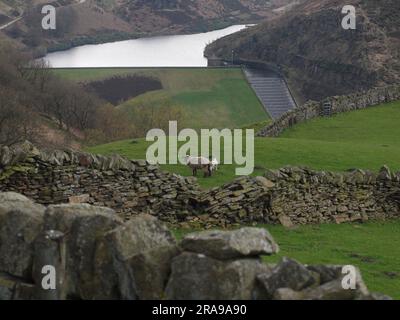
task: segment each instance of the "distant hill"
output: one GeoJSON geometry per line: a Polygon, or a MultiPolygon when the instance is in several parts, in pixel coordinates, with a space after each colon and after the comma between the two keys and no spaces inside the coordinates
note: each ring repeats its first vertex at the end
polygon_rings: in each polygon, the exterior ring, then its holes
{"type": "Polygon", "coordinates": [[[283,13],[275,10],[297,2],[298,0],[200,0],[192,1],[180,0],[46,0],[21,1],[17,0],[0,0],[0,21],[14,18],[23,12],[24,19],[3,31],[10,37],[18,40],[31,48],[49,48],[53,50],[66,49],[72,46],[89,43],[98,43],[151,35],[177,34],[208,31],[212,29],[219,29],[233,24],[257,22],[283,13]],[[52,32],[42,32],[41,27],[41,22],[40,4],[49,2],[57,7],[57,30],[52,32]]]}
{"type": "Polygon", "coordinates": [[[340,26],[343,16],[340,10],[349,2],[345,0],[306,0],[285,14],[255,27],[222,39],[212,44],[207,48],[206,53],[209,57],[230,58],[233,49],[238,58],[268,62],[281,66],[301,102],[308,99],[318,100],[327,96],[343,94],[375,86],[393,83],[400,81],[400,0],[359,0],[351,2],[357,7],[357,30],[345,30],[340,26]]]}

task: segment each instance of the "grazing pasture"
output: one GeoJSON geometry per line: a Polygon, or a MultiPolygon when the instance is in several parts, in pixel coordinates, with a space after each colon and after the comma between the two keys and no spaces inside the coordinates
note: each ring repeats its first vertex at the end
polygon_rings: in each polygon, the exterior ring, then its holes
{"type": "Polygon", "coordinates": [[[92,69],[54,69],[54,72],[64,78],[90,86],[94,83],[107,83],[113,78],[140,77],[160,82],[162,89],[156,90],[152,87],[138,95],[134,94],[130,100],[123,99],[125,101],[117,107],[126,111],[127,116],[134,122],[138,117],[138,113],[143,114],[143,109],[150,109],[156,113],[166,113],[165,108],[172,110],[180,110],[184,116],[180,120],[180,128],[185,127],[197,129],[204,128],[240,128],[255,123],[268,121],[269,117],[245,78],[241,69],[237,68],[116,68],[92,69]]]}
{"type": "MultiPolygon", "coordinates": [[[[255,170],[254,175],[262,175],[266,168],[276,169],[287,165],[304,166],[319,170],[340,171],[345,171],[352,168],[368,169],[376,172],[385,164],[389,165],[393,170],[400,170],[400,114],[400,101],[380,106],[358,111],[342,114],[329,118],[316,119],[289,129],[280,138],[255,138],[255,170]]],[[[142,139],[138,139],[133,144],[131,140],[121,141],[89,148],[91,152],[108,154],[117,153],[133,158],[144,158],[146,154],[146,149],[151,144],[142,139]]],[[[223,160],[219,171],[211,178],[206,179],[199,177],[200,184],[204,187],[214,187],[235,179],[235,165],[223,165],[223,160]]],[[[180,165],[165,165],[164,169],[186,176],[192,174],[189,169],[180,165]]]]}

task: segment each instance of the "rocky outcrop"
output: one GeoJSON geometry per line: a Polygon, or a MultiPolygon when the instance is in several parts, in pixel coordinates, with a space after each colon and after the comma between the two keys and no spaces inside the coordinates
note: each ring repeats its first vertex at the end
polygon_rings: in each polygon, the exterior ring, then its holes
{"type": "Polygon", "coordinates": [[[16,13],[25,11],[24,18],[11,27],[4,30],[7,35],[25,45],[36,47],[40,46],[47,47],[48,51],[65,50],[75,46],[125,40],[134,38],[161,35],[189,34],[214,30],[218,27],[227,27],[233,24],[239,24],[259,21],[266,17],[270,17],[278,15],[272,9],[289,4],[294,0],[271,0],[267,1],[251,0],[199,0],[195,1],[177,0],[132,0],[90,1],[68,0],[50,1],[56,6],[58,14],[63,17],[64,23],[60,23],[59,27],[62,31],[49,36],[29,23],[35,16],[31,7],[35,8],[39,15],[41,11],[40,0],[30,1],[7,1],[7,5],[0,6],[0,21],[2,17],[2,11],[10,6],[16,9],[16,13]],[[32,41],[32,35],[33,30],[41,35],[41,41],[32,41]]]}
{"type": "Polygon", "coordinates": [[[342,284],[342,267],[326,265],[307,266],[285,257],[277,266],[263,263],[262,256],[277,253],[278,246],[270,234],[264,229],[250,228],[228,231],[207,231],[186,235],[179,244],[168,229],[154,217],[147,215],[138,215],[128,222],[119,219],[111,209],[86,205],[67,205],[43,207],[34,203],[22,196],[12,193],[0,193],[0,300],[33,299],[45,300],[66,299],[182,299],[189,300],[204,299],[208,300],[257,299],[313,299],[317,300],[334,299],[387,299],[387,296],[370,294],[358,271],[355,290],[344,290],[342,284]],[[55,290],[47,290],[42,285],[48,266],[55,269],[55,290]],[[14,238],[10,230],[18,230],[14,238]]]}
{"type": "Polygon", "coordinates": [[[163,297],[163,293],[170,271],[170,260],[180,253],[175,239],[167,228],[155,218],[147,215],[140,215],[126,223],[116,215],[112,209],[97,207],[86,204],[68,204],[45,207],[34,203],[20,195],[12,193],[0,193],[0,299],[78,299],[158,299],[163,297]],[[43,276],[42,268],[47,265],[55,266],[57,278],[57,290],[51,291],[42,290],[41,285],[43,276]]]}
{"type": "Polygon", "coordinates": [[[238,58],[252,61],[269,63],[280,67],[300,102],[311,100],[320,100],[330,96],[347,94],[380,86],[384,86],[399,83],[400,77],[399,67],[400,59],[399,25],[398,20],[400,9],[397,0],[374,1],[366,0],[355,0],[350,3],[356,8],[356,30],[345,30],[342,26],[342,21],[345,16],[342,12],[343,7],[350,4],[347,0],[307,0],[276,19],[272,19],[247,30],[218,40],[207,47],[205,56],[225,59],[231,62],[232,50],[238,58]]]}

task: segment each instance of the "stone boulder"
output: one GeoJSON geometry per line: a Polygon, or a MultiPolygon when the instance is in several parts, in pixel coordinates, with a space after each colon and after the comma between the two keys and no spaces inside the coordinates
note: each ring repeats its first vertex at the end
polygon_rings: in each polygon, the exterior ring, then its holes
{"type": "Polygon", "coordinates": [[[257,289],[255,292],[255,299],[271,299],[279,288],[287,288],[296,291],[300,291],[308,287],[315,285],[319,283],[319,275],[315,272],[309,270],[297,261],[287,258],[283,258],[281,262],[268,273],[259,275],[257,278],[257,289]]]}
{"type": "Polygon", "coordinates": [[[342,266],[338,265],[311,265],[307,266],[308,271],[309,270],[318,273],[320,278],[320,283],[323,284],[339,279],[342,275],[342,266]]]}
{"type": "Polygon", "coordinates": [[[282,288],[275,291],[273,298],[275,300],[387,300],[391,298],[382,295],[372,294],[365,294],[365,292],[358,287],[354,290],[351,289],[347,290],[343,289],[341,279],[337,279],[323,284],[317,287],[311,288],[306,289],[300,292],[287,288],[282,288]]]}
{"type": "Polygon", "coordinates": [[[0,277],[0,301],[3,300],[12,300],[13,298],[14,288],[16,284],[14,281],[12,281],[5,277],[0,277]]]}
{"type": "Polygon", "coordinates": [[[149,215],[140,215],[133,218],[127,223],[105,234],[104,238],[98,244],[95,255],[97,268],[96,273],[98,279],[103,279],[98,298],[109,297],[112,290],[117,291],[110,295],[123,299],[161,299],[164,293],[164,289],[170,273],[171,259],[180,253],[175,239],[166,226],[155,218],[149,215]]]}
{"type": "Polygon", "coordinates": [[[266,177],[261,176],[257,176],[255,179],[256,183],[257,182],[261,185],[267,189],[271,189],[271,188],[275,187],[275,183],[274,183],[266,178],[266,177]]]}
{"type": "Polygon", "coordinates": [[[345,276],[343,266],[329,265],[304,265],[285,257],[279,264],[272,266],[263,263],[260,256],[272,254],[278,251],[278,246],[266,229],[247,228],[231,231],[205,231],[186,235],[180,246],[165,225],[151,215],[139,215],[126,222],[117,216],[113,210],[84,204],[69,204],[43,207],[16,193],[0,193],[0,300],[5,299],[139,299],[230,300],[265,299],[288,300],[378,300],[391,298],[380,294],[370,294],[357,268],[355,290],[345,290],[342,285],[345,276]],[[42,269],[44,265],[52,265],[56,270],[57,290],[43,290],[40,285],[43,278],[42,269]]]}
{"type": "Polygon", "coordinates": [[[279,247],[270,234],[266,229],[258,228],[242,228],[242,229],[231,231],[207,231],[190,234],[185,236],[181,244],[182,248],[186,251],[203,254],[220,260],[263,255],[270,255],[279,252],[279,247]]]}
{"type": "Polygon", "coordinates": [[[12,154],[9,147],[5,146],[4,147],[0,147],[0,170],[10,164],[12,160],[12,154]]]}
{"type": "Polygon", "coordinates": [[[43,206],[34,203],[24,196],[10,192],[5,193],[0,193],[0,271],[5,272],[13,276],[29,280],[30,281],[31,277],[34,249],[34,242],[41,230],[43,224],[43,220],[45,209],[43,206]]]}
{"type": "Polygon", "coordinates": [[[356,267],[356,288],[347,290],[343,288],[342,282],[343,278],[342,270],[343,266],[329,265],[304,266],[292,260],[286,258],[268,275],[261,275],[257,278],[259,281],[256,292],[259,294],[258,298],[260,298],[260,292],[265,295],[261,298],[279,300],[369,300],[390,299],[390,297],[377,294],[370,294],[361,276],[360,272],[356,267]],[[307,281],[307,274],[313,278],[314,282],[307,281]],[[279,269],[282,276],[278,277],[276,273],[279,269]],[[261,283],[262,289],[259,288],[261,283]]]}
{"type": "Polygon", "coordinates": [[[35,287],[33,284],[24,282],[19,278],[16,278],[6,274],[0,272],[0,300],[27,300],[34,299],[35,287]]]}
{"type": "Polygon", "coordinates": [[[166,298],[171,300],[251,300],[257,275],[264,273],[268,273],[270,269],[267,265],[262,263],[260,259],[252,258],[233,260],[219,260],[196,253],[185,252],[172,260],[172,272],[166,290],[166,298]]]}
{"type": "MultiPolygon", "coordinates": [[[[67,297],[71,297],[85,299],[92,299],[97,293],[98,289],[94,271],[96,268],[94,254],[97,244],[103,237],[105,233],[118,227],[123,225],[123,220],[116,216],[115,212],[111,209],[100,207],[96,207],[86,204],[68,204],[49,206],[45,213],[44,222],[44,231],[56,231],[64,234],[65,248],[66,252],[65,265],[66,273],[65,275],[64,290],[67,297]]],[[[38,257],[41,252],[37,252],[38,257]]]]}
{"type": "Polygon", "coordinates": [[[344,290],[342,286],[342,282],[339,278],[338,280],[334,280],[326,283],[318,287],[310,289],[304,291],[302,299],[305,300],[353,300],[358,299],[363,297],[358,289],[354,290],[344,290]]]}
{"type": "Polygon", "coordinates": [[[278,288],[274,293],[272,299],[275,300],[286,300],[284,301],[293,300],[304,300],[304,294],[301,292],[299,292],[289,288],[278,288]]]}
{"type": "Polygon", "coordinates": [[[2,204],[5,208],[5,206],[9,206],[11,207],[15,204],[17,204],[21,202],[29,202],[33,203],[32,201],[23,195],[13,192],[1,192],[0,195],[0,204],[2,204]]]}
{"type": "Polygon", "coordinates": [[[2,168],[15,165],[19,162],[25,161],[28,158],[36,157],[40,156],[40,151],[31,143],[26,141],[14,145],[12,148],[4,147],[0,148],[0,168],[2,168]]]}
{"type": "Polygon", "coordinates": [[[392,179],[392,176],[390,168],[386,165],[384,165],[380,170],[379,174],[378,175],[377,179],[381,181],[390,180],[392,179]]]}

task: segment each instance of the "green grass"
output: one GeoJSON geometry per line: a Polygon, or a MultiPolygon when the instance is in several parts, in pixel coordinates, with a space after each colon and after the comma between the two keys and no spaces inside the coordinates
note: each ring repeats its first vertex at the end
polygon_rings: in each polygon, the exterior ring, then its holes
{"type": "MultiPolygon", "coordinates": [[[[363,224],[345,224],[337,225],[329,224],[317,226],[303,226],[290,230],[280,226],[260,226],[267,228],[280,246],[280,254],[264,258],[268,262],[277,262],[285,256],[295,259],[305,264],[327,264],[354,265],[360,268],[363,278],[371,292],[380,292],[391,296],[396,299],[400,299],[400,221],[389,221],[385,222],[370,222],[363,224]]],[[[176,238],[182,238],[190,230],[175,230],[176,238]]]]}
{"type": "MultiPolygon", "coordinates": [[[[94,153],[109,155],[114,154],[120,154],[132,159],[144,159],[145,157],[147,148],[151,145],[151,142],[147,142],[143,139],[136,139],[134,144],[131,140],[120,141],[108,144],[88,148],[87,151],[94,153]]],[[[227,182],[232,181],[235,177],[235,167],[232,165],[225,165],[220,167],[219,171],[210,178],[204,178],[200,172],[198,175],[200,185],[205,188],[209,188],[221,185],[227,182]]],[[[162,165],[161,168],[165,170],[185,176],[190,176],[192,173],[190,169],[183,165],[162,165]]],[[[254,175],[261,175],[265,170],[261,169],[255,171],[254,175]]],[[[180,146],[183,143],[179,143],[180,146]]]]}
{"type": "MultiPolygon", "coordinates": [[[[400,125],[400,103],[396,102],[381,106],[339,115],[330,118],[318,119],[297,126],[287,131],[279,138],[255,138],[255,163],[256,169],[253,175],[261,175],[268,168],[276,169],[287,165],[306,166],[318,170],[325,170],[342,172],[352,168],[368,169],[376,172],[385,164],[389,165],[393,170],[400,170],[400,125]]],[[[106,154],[118,153],[131,158],[145,158],[146,150],[150,144],[143,140],[137,140],[137,144],[133,144],[129,141],[121,141],[89,148],[90,152],[106,154]]],[[[217,173],[211,178],[206,179],[199,177],[200,184],[206,188],[217,186],[235,179],[235,165],[223,165],[217,173]]],[[[167,165],[162,168],[183,175],[190,175],[190,170],[182,165],[167,165]]]]}
{"type": "MultiPolygon", "coordinates": [[[[350,168],[359,168],[377,171],[382,165],[387,164],[394,170],[400,170],[400,101],[380,106],[339,115],[330,118],[316,119],[287,130],[278,138],[255,138],[255,163],[258,168],[254,174],[261,175],[265,168],[279,168],[286,165],[305,165],[312,168],[321,170],[344,171],[350,168]]],[[[352,264],[359,267],[370,290],[384,293],[400,300],[400,221],[372,222],[364,224],[355,224],[304,226],[291,230],[285,229],[281,226],[267,226],[281,247],[281,254],[265,259],[270,262],[276,262],[283,256],[288,256],[307,264],[329,263],[334,264],[352,264]]],[[[136,144],[131,141],[122,141],[90,148],[89,151],[106,154],[119,153],[132,158],[144,158],[148,144],[143,140],[138,140],[136,144]]],[[[207,179],[199,178],[200,185],[207,188],[220,185],[235,178],[234,167],[226,165],[215,176],[207,179]]],[[[184,175],[190,175],[189,169],[182,166],[163,166],[164,169],[184,175]]],[[[175,234],[179,237],[189,231],[177,230],[175,234]]]]}
{"type": "Polygon", "coordinates": [[[269,118],[260,102],[245,79],[241,69],[219,68],[138,68],[132,69],[126,68],[110,69],[55,69],[54,72],[61,77],[78,82],[87,82],[106,79],[116,75],[122,76],[132,74],[138,74],[156,78],[160,80],[163,86],[162,90],[155,91],[146,93],[123,103],[119,108],[125,109],[134,122],[135,112],[139,107],[154,107],[166,105],[184,110],[185,116],[179,126],[197,129],[204,128],[237,128],[254,123],[267,120],[269,118]]]}
{"type": "Polygon", "coordinates": [[[282,138],[301,139],[334,142],[342,142],[390,148],[393,147],[400,147],[400,141],[399,137],[400,129],[400,102],[393,102],[385,105],[384,108],[380,107],[374,107],[352,112],[344,113],[337,115],[332,118],[319,118],[305,123],[299,124],[290,129],[285,131],[281,136],[282,138]]]}

